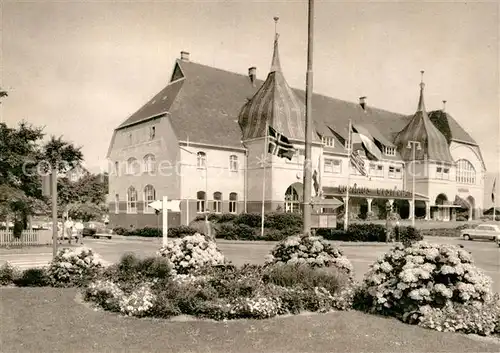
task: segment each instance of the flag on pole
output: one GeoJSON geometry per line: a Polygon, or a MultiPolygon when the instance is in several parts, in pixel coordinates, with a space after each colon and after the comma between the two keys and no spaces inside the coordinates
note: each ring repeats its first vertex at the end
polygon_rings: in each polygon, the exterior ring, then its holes
{"type": "Polygon", "coordinates": [[[268,128],[268,137],[269,143],[268,152],[273,155],[276,155],[281,158],[286,158],[292,160],[293,156],[295,153],[295,147],[291,144],[286,136],[278,132],[270,126],[268,128]]]}
{"type": "Polygon", "coordinates": [[[364,162],[363,160],[357,151],[352,151],[350,157],[350,161],[353,166],[358,170],[361,175],[366,176],[368,175],[364,166],[364,162]]]}
{"type": "Polygon", "coordinates": [[[316,196],[319,196],[319,189],[318,174],[317,170],[314,170],[312,177],[313,181],[313,185],[315,192],[316,196]]]}
{"type": "Polygon", "coordinates": [[[492,189],[491,199],[492,199],[493,206],[495,207],[495,203],[496,187],[496,179],[495,177],[492,189]]]}
{"type": "Polygon", "coordinates": [[[362,126],[352,124],[352,130],[353,138],[358,137],[361,141],[363,147],[367,153],[367,157],[372,160],[382,160],[382,154],[380,150],[376,144],[375,145],[375,140],[368,130],[362,126]]]}

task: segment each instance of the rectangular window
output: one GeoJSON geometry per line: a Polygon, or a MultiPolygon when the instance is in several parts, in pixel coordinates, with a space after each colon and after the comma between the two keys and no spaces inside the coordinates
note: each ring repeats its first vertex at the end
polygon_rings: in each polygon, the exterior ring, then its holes
{"type": "Polygon", "coordinates": [[[324,172],[327,173],[331,173],[340,174],[341,172],[341,160],[337,159],[325,159],[324,162],[324,172]]]}
{"type": "Polygon", "coordinates": [[[206,212],[205,205],[205,200],[197,200],[197,211],[198,213],[202,213],[206,212]]]}
{"type": "Polygon", "coordinates": [[[384,151],[386,155],[391,156],[395,156],[395,147],[384,147],[384,151]]]}
{"type": "Polygon", "coordinates": [[[370,163],[369,170],[369,174],[370,176],[379,177],[384,177],[384,170],[383,165],[372,163],[370,163]]]}
{"type": "Polygon", "coordinates": [[[333,137],[323,136],[322,138],[322,142],[324,146],[329,147],[334,147],[334,139],[333,137]]]}
{"type": "Polygon", "coordinates": [[[389,178],[400,179],[402,178],[402,171],[401,167],[389,166],[389,178]]]}
{"type": "Polygon", "coordinates": [[[436,167],[436,179],[447,180],[449,179],[449,168],[441,167],[436,167]]]}
{"type": "Polygon", "coordinates": [[[155,126],[151,126],[150,129],[150,140],[153,140],[155,138],[156,134],[156,130],[155,126]]]}
{"type": "Polygon", "coordinates": [[[119,194],[115,194],[115,214],[119,214],[119,194]]]}
{"type": "Polygon", "coordinates": [[[233,155],[231,155],[230,158],[230,171],[233,172],[237,172],[238,170],[238,160],[237,156],[233,155]]]}
{"type": "Polygon", "coordinates": [[[213,203],[213,209],[214,213],[221,213],[222,211],[222,201],[220,200],[214,200],[213,203]]]}
{"type": "Polygon", "coordinates": [[[229,201],[229,213],[237,213],[237,205],[236,201],[229,201]]]}

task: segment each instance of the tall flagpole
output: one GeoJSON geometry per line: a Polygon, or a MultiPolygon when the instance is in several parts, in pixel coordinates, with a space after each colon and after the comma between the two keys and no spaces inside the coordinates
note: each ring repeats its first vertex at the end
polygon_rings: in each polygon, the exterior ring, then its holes
{"type": "Polygon", "coordinates": [[[269,127],[268,123],[267,118],[266,118],[264,143],[264,148],[262,161],[263,163],[263,174],[262,197],[261,220],[261,236],[263,239],[264,233],[265,210],[265,202],[266,180],[266,168],[268,152],[268,139],[269,127]]]}
{"type": "Polygon", "coordinates": [[[312,181],[311,160],[311,156],[312,148],[311,144],[312,134],[312,103],[313,81],[313,38],[314,16],[314,0],[309,0],[308,11],[308,50],[307,61],[306,86],[305,139],[305,150],[304,173],[303,196],[303,231],[304,235],[309,235],[311,232],[311,185],[312,181]]]}
{"type": "Polygon", "coordinates": [[[348,136],[348,146],[347,150],[348,156],[348,165],[347,169],[348,175],[347,179],[346,198],[344,209],[345,210],[344,221],[344,229],[346,232],[348,228],[349,216],[349,195],[351,167],[351,163],[352,143],[352,124],[351,119],[349,119],[348,136]]]}

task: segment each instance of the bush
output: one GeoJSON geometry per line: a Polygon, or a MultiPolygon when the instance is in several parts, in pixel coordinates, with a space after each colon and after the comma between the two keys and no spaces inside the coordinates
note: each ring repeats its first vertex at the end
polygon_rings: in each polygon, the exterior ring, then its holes
{"type": "Polygon", "coordinates": [[[382,242],[386,240],[386,230],[385,226],[377,224],[370,223],[368,224],[350,224],[348,227],[347,234],[350,241],[355,241],[366,242],[375,241],[382,242]]]}
{"type": "Polygon", "coordinates": [[[271,283],[283,287],[295,287],[305,289],[313,289],[316,287],[322,287],[329,291],[331,294],[335,293],[348,282],[349,279],[344,272],[339,271],[334,268],[316,268],[303,264],[285,264],[268,267],[263,277],[263,278],[266,283],[271,283]]]}
{"type": "Polygon", "coordinates": [[[407,226],[409,227],[403,226],[399,226],[401,227],[396,226],[394,230],[395,232],[395,236],[397,241],[401,242],[405,245],[410,245],[415,242],[423,240],[423,237],[419,230],[414,228],[415,227],[407,226]]]}
{"type": "Polygon", "coordinates": [[[225,263],[225,259],[222,253],[218,250],[215,242],[207,239],[204,235],[198,234],[178,239],[169,240],[167,245],[158,251],[158,255],[165,257],[169,262],[173,271],[178,274],[186,274],[201,267],[208,265],[220,265],[225,263]]]}
{"type": "Polygon", "coordinates": [[[14,282],[20,275],[21,274],[19,270],[11,265],[9,262],[5,262],[0,268],[0,285],[9,285],[14,283],[14,282]]]}
{"type": "Polygon", "coordinates": [[[62,286],[62,287],[83,286],[94,279],[101,271],[103,267],[103,263],[99,256],[90,249],[85,247],[80,247],[78,248],[64,248],[60,250],[56,256],[51,262],[48,268],[47,274],[50,284],[57,287],[62,286]]]}
{"type": "Polygon", "coordinates": [[[303,226],[302,215],[295,213],[270,213],[265,215],[264,226],[266,228],[281,230],[289,229],[292,228],[297,229],[301,229],[303,226]]]}
{"type": "Polygon", "coordinates": [[[474,266],[472,256],[466,251],[451,245],[430,244],[423,242],[418,242],[408,247],[398,244],[371,266],[370,271],[366,274],[356,305],[359,308],[373,312],[397,317],[405,321],[415,321],[420,315],[422,308],[427,307],[442,309],[447,305],[455,303],[485,303],[492,297],[491,279],[474,266]]]}
{"type": "Polygon", "coordinates": [[[190,226],[182,225],[181,226],[173,227],[168,229],[168,238],[181,238],[187,235],[192,235],[196,233],[197,233],[197,229],[194,228],[190,226]]]}
{"type": "Polygon", "coordinates": [[[494,299],[480,305],[453,303],[449,302],[444,308],[433,308],[430,306],[421,307],[420,312],[421,315],[418,320],[418,325],[431,329],[447,332],[461,332],[469,334],[477,334],[485,336],[494,333],[500,333],[500,301],[497,294],[494,299]]]}
{"type": "Polygon", "coordinates": [[[122,227],[114,227],[113,229],[113,233],[119,235],[126,235],[124,236],[128,235],[128,230],[126,228],[122,227]]]}
{"type": "Polygon", "coordinates": [[[296,264],[308,264],[314,267],[325,267],[334,266],[348,274],[351,274],[353,268],[350,262],[339,249],[330,244],[320,237],[312,236],[292,236],[276,245],[269,255],[266,264],[296,264]]]}
{"type": "Polygon", "coordinates": [[[41,287],[48,286],[50,283],[45,270],[41,268],[30,268],[23,271],[20,277],[14,279],[14,284],[20,287],[41,287]]]}
{"type": "Polygon", "coordinates": [[[261,214],[257,213],[241,213],[234,219],[233,223],[236,224],[243,224],[249,227],[256,228],[261,226],[261,214]]]}
{"type": "Polygon", "coordinates": [[[124,293],[117,284],[110,280],[98,280],[91,283],[85,288],[84,293],[84,299],[88,301],[92,301],[99,305],[106,310],[118,312],[120,309],[119,300],[124,293]]]}
{"type": "Polygon", "coordinates": [[[158,228],[148,227],[143,227],[145,228],[140,228],[129,231],[127,235],[131,236],[152,237],[162,237],[163,233],[162,229],[158,228]]]}

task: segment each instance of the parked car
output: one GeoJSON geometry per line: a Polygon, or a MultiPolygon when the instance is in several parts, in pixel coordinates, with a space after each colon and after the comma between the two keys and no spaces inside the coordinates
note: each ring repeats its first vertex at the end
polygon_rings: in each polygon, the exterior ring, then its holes
{"type": "Polygon", "coordinates": [[[112,235],[113,231],[112,230],[107,228],[105,224],[100,222],[86,222],[82,231],[82,238],[87,237],[97,238],[95,239],[103,238],[112,239],[112,235]]]}
{"type": "Polygon", "coordinates": [[[496,242],[500,242],[500,226],[493,224],[481,224],[473,229],[465,229],[461,230],[461,237],[467,240],[479,239],[492,240],[496,242]]]}

